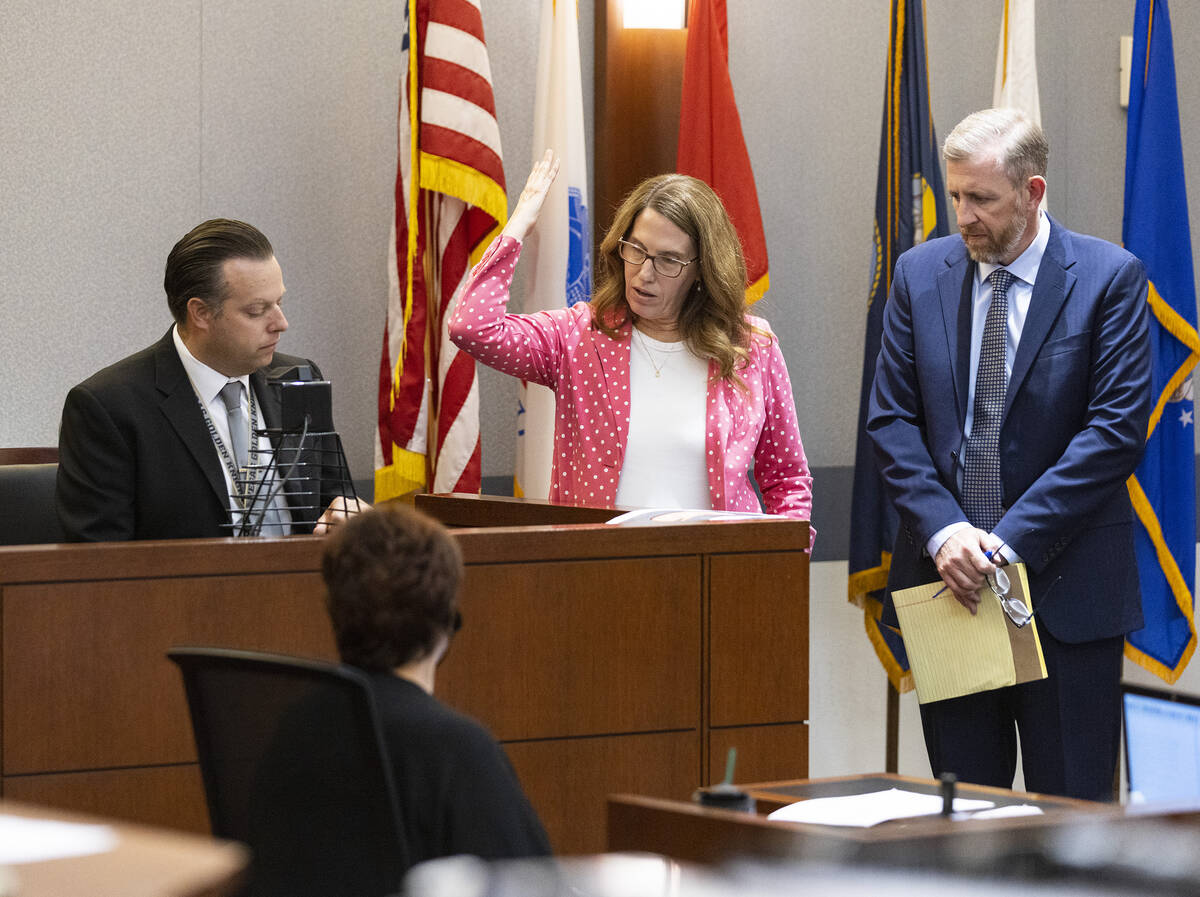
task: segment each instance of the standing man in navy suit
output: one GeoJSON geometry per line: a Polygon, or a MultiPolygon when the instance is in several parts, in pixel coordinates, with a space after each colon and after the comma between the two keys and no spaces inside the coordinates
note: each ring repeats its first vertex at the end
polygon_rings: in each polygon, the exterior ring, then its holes
{"type": "Polygon", "coordinates": [[[1144,266],[1132,255],[1108,242],[1068,231],[1041,210],[1049,145],[1040,128],[1015,109],[989,109],[966,117],[944,141],[948,186],[961,234],[918,245],[898,258],[889,297],[867,424],[883,477],[902,518],[889,573],[889,591],[941,579],[959,602],[974,613],[987,575],[1006,563],[1025,562],[1049,678],[921,706],[923,727],[933,773],[953,772],[963,781],[1011,788],[1015,771],[1018,732],[1027,790],[1098,800],[1112,800],[1120,730],[1120,682],[1125,635],[1143,624],[1126,481],[1141,457],[1150,411],[1150,355],[1144,266]]]}

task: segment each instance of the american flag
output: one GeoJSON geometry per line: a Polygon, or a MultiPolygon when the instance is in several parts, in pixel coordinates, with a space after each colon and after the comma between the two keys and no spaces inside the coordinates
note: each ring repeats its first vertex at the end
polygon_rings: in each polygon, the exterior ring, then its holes
{"type": "Polygon", "coordinates": [[[474,361],[447,339],[446,325],[470,268],[507,217],[507,206],[498,127],[479,0],[406,0],[398,122],[398,157],[393,224],[389,248],[389,295],[380,371],[375,494],[377,502],[416,490],[477,492],[480,487],[480,448],[477,381],[474,361]]]}

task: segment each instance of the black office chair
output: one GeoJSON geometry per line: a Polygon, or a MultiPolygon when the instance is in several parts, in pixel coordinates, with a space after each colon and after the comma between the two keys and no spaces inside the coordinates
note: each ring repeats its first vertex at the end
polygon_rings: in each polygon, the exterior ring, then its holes
{"type": "Polygon", "coordinates": [[[167,652],[183,673],[213,834],[248,844],[253,854],[246,894],[256,897],[380,897],[396,893],[409,864],[391,773],[368,680],[360,671],[346,666],[255,652],[216,648],[176,647],[167,652]]]}
{"type": "Polygon", "coordinates": [[[58,465],[54,462],[4,462],[3,454],[9,450],[0,450],[0,545],[19,545],[64,542],[65,537],[55,510],[55,491],[58,465]]]}

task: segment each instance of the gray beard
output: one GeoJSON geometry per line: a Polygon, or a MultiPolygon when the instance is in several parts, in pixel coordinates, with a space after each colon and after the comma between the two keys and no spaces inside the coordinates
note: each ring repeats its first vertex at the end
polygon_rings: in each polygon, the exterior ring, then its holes
{"type": "Polygon", "coordinates": [[[1018,226],[1012,236],[1000,250],[974,250],[964,241],[970,256],[976,263],[1000,264],[1015,251],[1025,234],[1028,226],[1028,219],[1021,218],[1018,226]]]}

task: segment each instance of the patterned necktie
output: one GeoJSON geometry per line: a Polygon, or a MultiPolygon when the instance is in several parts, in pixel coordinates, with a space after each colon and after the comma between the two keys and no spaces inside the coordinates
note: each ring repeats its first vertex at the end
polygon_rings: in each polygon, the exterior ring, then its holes
{"type": "Polygon", "coordinates": [[[1014,275],[1000,267],[991,274],[992,295],[984,326],[976,375],[973,410],[973,422],[964,457],[962,505],[970,523],[979,529],[991,532],[1003,514],[1002,490],[998,441],[1008,379],[1005,368],[1008,309],[1008,290],[1014,275]]]}
{"type": "Polygon", "coordinates": [[[239,470],[244,470],[247,464],[249,428],[241,399],[243,387],[240,381],[230,381],[219,392],[225,406],[234,457],[239,470]]]}
{"type": "Polygon", "coordinates": [[[229,381],[219,393],[226,408],[232,449],[239,474],[233,484],[234,491],[243,499],[244,507],[240,524],[235,524],[234,535],[285,535],[290,532],[290,528],[273,503],[268,500],[276,483],[273,468],[265,473],[248,470],[248,448],[251,435],[248,420],[242,405],[243,384],[239,381],[229,381]]]}

